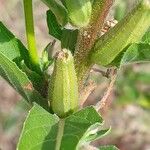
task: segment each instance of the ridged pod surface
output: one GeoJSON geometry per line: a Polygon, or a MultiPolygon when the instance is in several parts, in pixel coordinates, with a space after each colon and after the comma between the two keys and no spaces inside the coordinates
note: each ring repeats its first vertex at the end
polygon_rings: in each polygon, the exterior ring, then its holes
{"type": "Polygon", "coordinates": [[[78,89],[76,73],[75,74],[74,60],[72,55],[71,52],[65,49],[57,53],[56,56],[54,67],[54,71],[50,82],[49,91],[49,97],[51,108],[55,114],[62,118],[75,111],[78,107],[78,89]]]}
{"type": "Polygon", "coordinates": [[[136,43],[138,43],[144,34],[148,29],[150,26],[150,1],[148,0],[142,0],[130,13],[113,28],[103,36],[99,39],[97,41],[94,46],[92,53],[88,56],[91,58],[91,62],[94,63],[101,65],[107,66],[108,65],[117,57],[119,53],[123,51],[125,47],[126,47],[130,44],[138,42],[136,43]]]}
{"type": "Polygon", "coordinates": [[[80,27],[84,27],[88,25],[90,20],[92,11],[92,7],[91,0],[65,0],[65,4],[68,11],[69,18],[71,23],[75,26],[80,27]]]}

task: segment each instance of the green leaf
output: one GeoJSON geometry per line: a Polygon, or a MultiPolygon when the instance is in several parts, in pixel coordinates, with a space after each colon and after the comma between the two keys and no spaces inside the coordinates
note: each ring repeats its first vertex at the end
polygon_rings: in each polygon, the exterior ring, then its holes
{"type": "Polygon", "coordinates": [[[142,38],[140,43],[134,43],[129,45],[120,53],[119,54],[113,61],[113,62],[110,63],[110,66],[115,66],[119,67],[125,65],[133,63],[143,62],[147,62],[150,61],[150,54],[149,56],[150,48],[150,28],[149,28],[142,38]]]}
{"type": "Polygon", "coordinates": [[[144,44],[138,43],[140,44],[132,44],[127,50],[123,56],[121,60],[121,64],[120,64],[121,66],[127,64],[139,62],[145,62],[150,61],[150,44],[144,44]]]}
{"type": "Polygon", "coordinates": [[[15,37],[3,24],[4,23],[0,22],[0,52],[2,53],[11,60],[15,62],[19,65],[20,63],[20,61],[24,60],[27,65],[29,66],[29,55],[27,50],[20,41],[16,38],[15,37]]]}
{"type": "Polygon", "coordinates": [[[10,83],[15,90],[19,92],[24,98],[26,100],[27,100],[31,105],[33,101],[35,101],[40,104],[44,107],[47,108],[47,103],[45,99],[41,97],[41,96],[34,88],[32,84],[28,78],[25,73],[20,70],[15,63],[10,60],[4,55],[0,52],[0,75],[10,83]]]}
{"type": "Polygon", "coordinates": [[[58,23],[55,16],[50,9],[49,11],[48,9],[47,14],[47,23],[49,31],[50,36],[51,35],[59,40],[60,40],[62,35],[62,31],[61,27],[58,23]]]}
{"type": "MultiPolygon", "coordinates": [[[[31,64],[28,51],[18,39],[4,26],[2,22],[0,22],[0,52],[10,60],[16,63],[18,67],[22,69],[22,71],[24,71],[28,77],[32,82],[33,86],[39,91],[42,89],[42,85],[43,79],[42,75],[37,74],[36,72],[32,70],[32,64],[31,64]],[[22,66],[26,66],[26,68],[24,67],[22,66]],[[22,65],[23,64],[25,65],[22,65]]],[[[0,74],[8,81],[7,77],[4,75],[1,74],[5,74],[2,70],[0,74]]]]}
{"type": "Polygon", "coordinates": [[[66,25],[68,21],[68,15],[67,11],[60,1],[56,0],[42,0],[50,9],[55,16],[59,24],[62,26],[66,25]]]}
{"type": "Polygon", "coordinates": [[[48,11],[47,12],[47,23],[49,31],[49,34],[55,38],[59,40],[61,40],[61,47],[64,48],[68,49],[73,53],[74,53],[77,40],[78,32],[78,30],[64,29],[62,29],[60,25],[58,23],[54,14],[53,14],[51,10],[50,10],[48,11]]]}
{"type": "Polygon", "coordinates": [[[124,51],[124,48],[128,46],[129,44],[136,43],[140,42],[141,39],[145,33],[148,29],[150,25],[150,4],[149,0],[142,0],[134,10],[130,13],[113,28],[103,36],[99,39],[97,41],[94,46],[93,50],[89,56],[91,59],[91,63],[95,63],[97,64],[106,66],[112,62],[120,53],[124,51]]]}
{"type": "Polygon", "coordinates": [[[84,144],[86,135],[88,135],[88,131],[92,131],[90,130],[92,126],[99,124],[99,127],[103,122],[103,121],[101,117],[96,111],[93,107],[88,107],[86,108],[81,110],[74,114],[69,116],[65,121],[65,125],[64,134],[62,138],[63,143],[61,144],[62,148],[61,146],[62,149],[67,149],[67,144],[70,147],[72,147],[72,150],[76,148],[77,145],[79,147],[83,142],[84,144]]]}
{"type": "Polygon", "coordinates": [[[111,128],[103,130],[101,130],[101,127],[99,130],[95,130],[97,132],[93,133],[94,130],[89,131],[88,130],[88,134],[83,138],[83,141],[89,142],[97,140],[101,138],[110,133],[111,128]]]}
{"type": "Polygon", "coordinates": [[[101,150],[120,150],[115,146],[102,146],[98,149],[101,150]]]}
{"type": "Polygon", "coordinates": [[[96,111],[93,107],[88,107],[81,110],[71,115],[70,116],[63,120],[64,122],[62,123],[62,118],[60,121],[59,118],[55,115],[53,115],[49,113],[38,105],[34,103],[34,105],[30,111],[26,119],[18,145],[18,150],[27,150],[25,149],[32,150],[49,149],[49,148],[53,150],[57,149],[59,144],[60,144],[60,150],[65,150],[69,148],[69,150],[74,150],[76,149],[85,142],[83,136],[84,138],[85,132],[87,135],[87,131],[91,131],[90,128],[95,125],[101,125],[103,121],[101,117],[96,111]],[[62,132],[59,128],[63,128],[62,132]]]}
{"type": "Polygon", "coordinates": [[[73,53],[74,53],[77,41],[78,31],[79,30],[75,30],[63,29],[63,31],[61,41],[61,47],[64,48],[68,49],[73,53]]]}
{"type": "Polygon", "coordinates": [[[38,105],[36,104],[34,104],[34,105],[31,110],[30,110],[26,119],[24,123],[23,129],[21,134],[17,148],[19,150],[32,150],[49,149],[49,148],[53,150],[55,149],[55,147],[58,125],[59,118],[55,115],[53,115],[49,113],[38,105]]]}
{"type": "Polygon", "coordinates": [[[142,43],[136,43],[129,45],[123,52],[118,55],[112,63],[110,63],[111,66],[115,66],[119,67],[125,65],[131,64],[133,63],[148,62],[150,61],[150,44],[142,43]]]}

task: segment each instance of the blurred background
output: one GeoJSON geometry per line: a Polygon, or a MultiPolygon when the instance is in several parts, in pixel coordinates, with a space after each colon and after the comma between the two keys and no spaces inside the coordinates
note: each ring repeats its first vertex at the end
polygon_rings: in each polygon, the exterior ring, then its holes
{"type": "MultiPolygon", "coordinates": [[[[115,144],[121,150],[150,150],[150,64],[135,64],[128,66],[122,67],[118,74],[114,89],[109,97],[110,104],[108,106],[102,113],[106,126],[111,126],[112,130],[110,134],[99,141],[94,142],[93,145],[98,146],[99,144],[104,145],[111,144],[115,144]]],[[[16,93],[14,89],[13,89],[0,77],[0,150],[15,150],[18,139],[23,122],[28,111],[28,106],[21,100],[21,96],[16,93]]],[[[25,34],[24,19],[22,1],[18,0],[0,0],[0,19],[9,29],[15,35],[26,45],[25,34]]],[[[35,29],[37,44],[40,53],[43,48],[51,41],[54,40],[48,34],[48,30],[46,24],[46,13],[45,13],[48,8],[39,0],[34,0],[35,29]]],[[[99,73],[95,72],[91,72],[89,75],[89,82],[92,78],[97,87],[89,96],[87,101],[86,101],[85,105],[93,104],[101,99],[108,84],[108,79],[104,77],[99,73]]],[[[119,21],[135,6],[137,0],[116,0],[114,5],[111,11],[110,18],[114,18],[119,21]]]]}

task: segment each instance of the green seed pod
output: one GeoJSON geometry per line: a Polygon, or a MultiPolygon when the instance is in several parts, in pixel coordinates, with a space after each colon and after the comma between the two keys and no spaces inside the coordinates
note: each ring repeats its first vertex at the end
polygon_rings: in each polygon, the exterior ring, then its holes
{"type": "Polygon", "coordinates": [[[78,27],[84,27],[88,25],[90,20],[92,11],[92,7],[91,0],[65,0],[65,4],[67,8],[69,17],[70,18],[70,22],[74,25],[78,27]]]}
{"type": "Polygon", "coordinates": [[[89,54],[92,63],[101,65],[106,66],[107,66],[120,54],[128,46],[133,43],[139,43],[141,39],[150,26],[150,1],[148,0],[142,0],[125,18],[120,21],[117,25],[104,35],[100,38],[98,39],[93,48],[93,51],[89,54]]]}
{"type": "Polygon", "coordinates": [[[75,71],[74,62],[73,57],[70,51],[66,50],[64,50],[57,53],[55,61],[54,70],[50,83],[49,90],[49,97],[51,108],[55,114],[56,113],[59,117],[65,117],[69,114],[73,112],[77,109],[78,105],[78,90],[77,79],[75,71]]]}

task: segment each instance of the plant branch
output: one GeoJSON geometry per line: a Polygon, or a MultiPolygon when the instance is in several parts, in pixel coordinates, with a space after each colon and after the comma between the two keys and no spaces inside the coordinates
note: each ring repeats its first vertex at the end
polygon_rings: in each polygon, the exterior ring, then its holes
{"type": "Polygon", "coordinates": [[[34,29],[33,13],[32,2],[32,0],[23,0],[24,6],[25,21],[26,29],[27,42],[29,51],[30,59],[35,68],[37,69],[39,65],[39,60],[37,51],[36,46],[35,36],[34,29]]]}
{"type": "Polygon", "coordinates": [[[91,81],[92,82],[88,82],[90,83],[85,87],[84,88],[82,92],[81,91],[80,101],[79,99],[80,103],[80,106],[83,107],[83,105],[86,101],[90,94],[95,90],[96,86],[96,84],[95,83],[91,81]]]}
{"type": "Polygon", "coordinates": [[[110,80],[110,82],[105,93],[103,97],[95,106],[96,110],[98,111],[102,109],[106,106],[107,101],[113,89],[114,84],[116,80],[117,74],[117,70],[116,69],[112,69],[112,76],[110,80]]]}
{"type": "Polygon", "coordinates": [[[56,145],[55,150],[60,150],[61,146],[61,142],[64,130],[65,120],[64,119],[60,119],[59,123],[58,124],[58,132],[56,140],[56,145]]]}
{"type": "Polygon", "coordinates": [[[111,69],[107,69],[107,71],[104,71],[96,68],[92,68],[91,71],[97,72],[101,74],[103,76],[107,78],[110,78],[111,73],[111,69]]]}
{"type": "Polygon", "coordinates": [[[89,52],[90,52],[93,45],[97,37],[98,33],[98,31],[100,31],[104,23],[106,17],[109,11],[109,10],[113,3],[113,0],[95,0],[94,4],[93,5],[92,15],[90,23],[88,27],[84,28],[83,28],[79,31],[78,40],[75,53],[75,63],[77,75],[78,76],[79,86],[83,85],[82,84],[83,78],[84,80],[85,75],[92,65],[88,64],[88,58],[89,52]]]}

